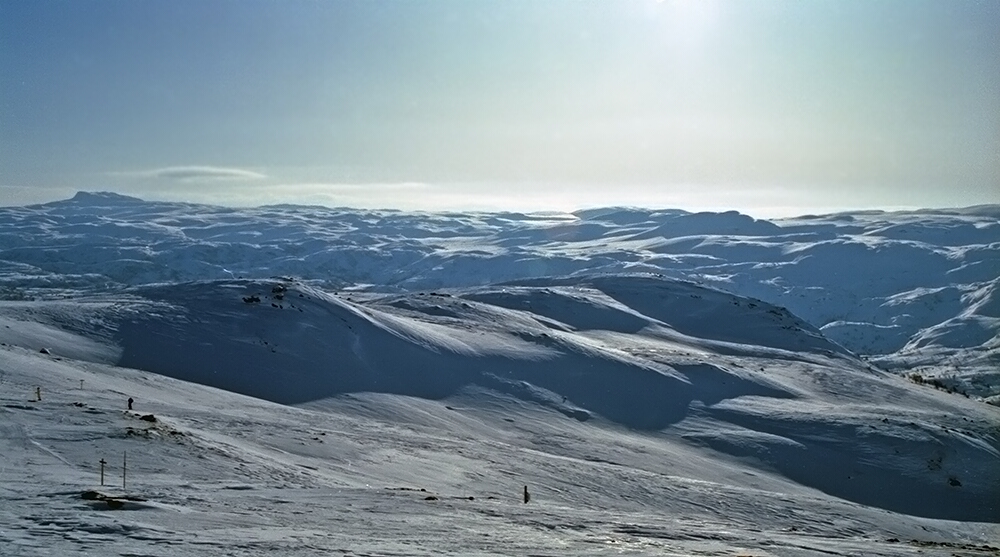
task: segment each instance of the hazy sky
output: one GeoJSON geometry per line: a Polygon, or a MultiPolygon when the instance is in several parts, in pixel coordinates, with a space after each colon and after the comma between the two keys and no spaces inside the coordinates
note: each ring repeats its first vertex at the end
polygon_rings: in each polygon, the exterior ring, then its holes
{"type": "Polygon", "coordinates": [[[694,209],[733,208],[764,216],[840,208],[943,206],[1000,203],[1000,1],[855,0],[418,1],[0,1],[0,205],[22,204],[68,197],[78,190],[111,190],[152,199],[176,199],[238,205],[284,202],[399,208],[573,209],[598,205],[640,205],[694,209]]]}

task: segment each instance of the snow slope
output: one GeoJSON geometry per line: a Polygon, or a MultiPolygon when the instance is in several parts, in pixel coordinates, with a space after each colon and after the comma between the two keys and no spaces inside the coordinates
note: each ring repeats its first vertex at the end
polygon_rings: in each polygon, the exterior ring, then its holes
{"type": "Polygon", "coordinates": [[[152,555],[311,554],[991,555],[1000,551],[1000,409],[927,382],[990,393],[997,383],[995,239],[994,208],[930,213],[829,215],[767,224],[742,215],[620,209],[590,210],[573,215],[427,214],[292,207],[245,210],[148,202],[109,194],[82,194],[67,202],[0,210],[0,276],[6,292],[0,315],[0,553],[14,555],[115,553],[152,555]],[[868,329],[891,331],[902,344],[887,354],[856,355],[868,329]],[[121,488],[122,455],[127,452],[129,484],[121,488]],[[100,486],[101,458],[106,460],[107,485],[100,486]]]}
{"type": "Polygon", "coordinates": [[[286,406],[131,370],[52,358],[19,348],[0,349],[4,386],[0,425],[4,482],[0,486],[0,541],[5,555],[147,554],[162,555],[313,555],[319,553],[366,555],[654,554],[661,555],[989,555],[995,553],[996,525],[912,517],[844,501],[789,481],[778,474],[709,452],[677,435],[648,435],[577,420],[499,394],[473,390],[445,402],[393,395],[357,394],[302,407],[286,406]],[[90,488],[123,503],[117,510],[104,501],[80,498],[90,488]],[[41,384],[44,400],[35,403],[14,395],[41,384]],[[124,411],[124,396],[135,396],[138,412],[124,411]],[[128,485],[121,489],[122,454],[127,457],[128,485]],[[106,459],[106,486],[99,485],[100,458],[106,459]],[[533,501],[521,503],[523,485],[528,485],[533,501]],[[157,422],[139,419],[150,412],[157,422]]]}
{"type": "Polygon", "coordinates": [[[233,280],[142,286],[120,295],[62,301],[8,302],[0,306],[0,369],[3,375],[4,541],[24,555],[43,554],[54,543],[65,554],[109,543],[124,553],[161,545],[169,555],[239,549],[251,553],[339,549],[358,554],[412,553],[507,554],[511,552],[773,554],[909,554],[916,548],[977,554],[1000,533],[1000,446],[997,409],[971,399],[925,388],[868,366],[791,315],[767,304],[686,283],[650,277],[603,276],[407,294],[329,293],[294,280],[233,280]],[[143,498],[108,516],[106,503],[77,500],[83,489],[98,489],[95,459],[125,452],[136,477],[128,493],[143,498]],[[527,506],[517,500],[524,484],[535,494],[527,506]],[[138,400],[137,412],[121,411],[128,396],[138,400]],[[42,386],[43,400],[29,403],[35,385],[42,386]],[[150,411],[156,423],[137,419],[150,411]]]}

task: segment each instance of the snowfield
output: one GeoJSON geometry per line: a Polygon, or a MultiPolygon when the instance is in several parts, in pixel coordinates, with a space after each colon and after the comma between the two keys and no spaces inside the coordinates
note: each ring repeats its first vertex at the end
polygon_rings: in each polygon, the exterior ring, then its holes
{"type": "Polygon", "coordinates": [[[0,554],[5,555],[847,555],[1000,555],[1000,409],[992,404],[1000,393],[1000,208],[813,216],[770,222],[732,213],[604,209],[565,214],[430,214],[282,206],[239,210],[82,193],[70,201],[0,210],[0,554]]]}

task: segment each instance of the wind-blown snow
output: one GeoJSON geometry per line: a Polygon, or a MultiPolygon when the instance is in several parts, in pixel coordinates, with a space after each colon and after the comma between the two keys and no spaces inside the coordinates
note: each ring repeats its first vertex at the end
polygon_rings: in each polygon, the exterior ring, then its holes
{"type": "Polygon", "coordinates": [[[66,202],[0,210],[0,275],[8,300],[0,302],[0,543],[4,555],[83,554],[96,550],[124,554],[505,554],[912,555],[982,555],[1000,552],[1000,411],[974,395],[996,393],[998,213],[996,208],[897,214],[865,213],[765,222],[734,213],[711,214],[625,209],[590,210],[571,215],[425,214],[304,207],[268,207],[250,210],[148,202],[109,194],[82,194],[66,202]],[[132,483],[120,489],[121,452],[127,451],[132,483]],[[99,487],[98,459],[108,460],[109,486],[99,487]],[[97,489],[113,501],[79,499],[86,489],[97,489]],[[524,484],[533,492],[530,504],[520,502],[524,484]]]}

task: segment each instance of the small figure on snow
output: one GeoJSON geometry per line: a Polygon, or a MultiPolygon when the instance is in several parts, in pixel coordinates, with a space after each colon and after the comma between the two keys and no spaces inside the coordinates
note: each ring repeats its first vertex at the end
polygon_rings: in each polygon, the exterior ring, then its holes
{"type": "Polygon", "coordinates": [[[133,408],[133,402],[134,402],[133,398],[129,397],[127,402],[128,404],[128,410],[132,410],[133,408]]]}
{"type": "Polygon", "coordinates": [[[524,486],[523,496],[524,500],[524,503],[527,504],[530,500],[530,495],[528,490],[528,486],[524,486]]]}

